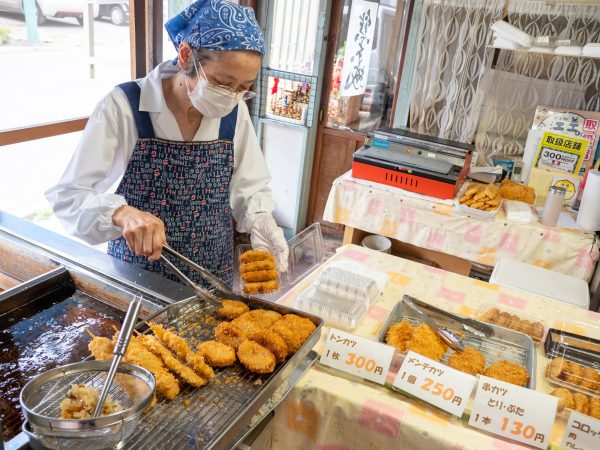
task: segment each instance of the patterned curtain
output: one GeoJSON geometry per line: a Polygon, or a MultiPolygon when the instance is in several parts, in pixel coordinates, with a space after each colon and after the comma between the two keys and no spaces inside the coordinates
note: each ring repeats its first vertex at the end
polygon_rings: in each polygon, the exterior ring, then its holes
{"type": "Polygon", "coordinates": [[[410,99],[410,111],[409,126],[417,132],[430,135],[466,142],[472,141],[475,125],[470,117],[476,90],[482,75],[486,57],[486,45],[491,45],[492,37],[490,25],[501,17],[505,0],[424,0],[422,13],[419,26],[420,42],[418,46],[410,99]]]}

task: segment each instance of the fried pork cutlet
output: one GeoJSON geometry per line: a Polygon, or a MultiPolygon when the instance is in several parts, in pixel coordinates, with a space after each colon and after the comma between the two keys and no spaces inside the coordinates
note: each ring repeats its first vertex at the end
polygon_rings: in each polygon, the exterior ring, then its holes
{"type": "Polygon", "coordinates": [[[231,320],[236,318],[249,311],[248,305],[241,301],[235,300],[231,300],[224,299],[222,302],[222,307],[216,309],[216,313],[222,318],[231,320]]]}
{"type": "Polygon", "coordinates": [[[407,349],[407,345],[413,335],[414,330],[415,328],[407,321],[405,320],[399,323],[396,323],[390,326],[386,334],[386,343],[398,349],[401,353],[405,353],[407,349]]]}
{"type": "Polygon", "coordinates": [[[288,350],[288,354],[294,354],[300,347],[316,329],[316,327],[312,321],[306,318],[300,317],[294,314],[287,314],[273,324],[271,331],[277,334],[285,341],[288,350]]]}
{"type": "Polygon", "coordinates": [[[231,322],[240,328],[247,339],[253,339],[255,334],[262,330],[268,329],[278,320],[282,317],[278,312],[261,309],[256,309],[243,314],[231,322]]]}
{"type": "Polygon", "coordinates": [[[228,346],[236,350],[243,341],[246,340],[246,335],[243,329],[236,324],[232,322],[221,322],[215,329],[215,339],[219,342],[228,346]]]}
{"type": "Polygon", "coordinates": [[[483,374],[486,376],[520,386],[525,386],[529,380],[529,375],[526,369],[522,366],[506,360],[502,360],[494,363],[485,370],[483,374]]]}
{"type": "Polygon", "coordinates": [[[276,358],[276,362],[280,362],[284,361],[287,356],[288,352],[287,344],[286,343],[281,336],[269,330],[261,330],[253,336],[253,340],[258,343],[272,352],[276,358]]]}
{"type": "Polygon", "coordinates": [[[236,356],[234,348],[220,342],[212,340],[200,343],[197,347],[197,353],[201,354],[208,365],[215,367],[225,367],[234,364],[236,360],[236,356]]]}
{"type": "Polygon", "coordinates": [[[574,409],[575,405],[573,395],[568,389],[562,388],[557,388],[550,392],[550,395],[557,397],[559,399],[558,406],[558,411],[560,412],[566,408],[570,409],[574,409]]]}
{"type": "Polygon", "coordinates": [[[477,350],[471,347],[466,347],[464,352],[460,352],[458,351],[451,354],[448,360],[448,365],[463,372],[473,375],[482,374],[485,368],[485,357],[477,350]]]}
{"type": "Polygon", "coordinates": [[[413,351],[436,361],[440,361],[444,354],[448,349],[447,345],[443,343],[436,333],[426,324],[423,323],[414,329],[413,335],[407,344],[407,350],[413,351]]]}
{"type": "Polygon", "coordinates": [[[276,359],[272,352],[266,348],[254,341],[247,340],[241,343],[237,351],[237,356],[240,362],[250,371],[261,374],[269,373],[273,372],[276,363],[276,359]]]}

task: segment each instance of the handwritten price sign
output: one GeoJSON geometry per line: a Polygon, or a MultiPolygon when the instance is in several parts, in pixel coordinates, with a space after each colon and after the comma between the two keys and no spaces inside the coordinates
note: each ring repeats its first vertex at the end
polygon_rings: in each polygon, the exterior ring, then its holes
{"type": "Polygon", "coordinates": [[[484,376],[480,376],[479,382],[469,422],[471,426],[517,441],[542,449],[548,446],[555,417],[558,398],[484,376]]]}
{"type": "Polygon", "coordinates": [[[320,359],[321,363],[328,366],[362,378],[370,380],[380,384],[384,384],[387,376],[394,352],[394,348],[368,339],[335,329],[331,329],[327,337],[327,341],[320,359]]]}
{"type": "Polygon", "coordinates": [[[413,352],[408,352],[394,382],[394,386],[443,410],[460,417],[463,413],[476,381],[476,378],[413,352]]]}
{"type": "Polygon", "coordinates": [[[600,420],[598,420],[575,411],[571,411],[565,433],[562,440],[561,448],[567,449],[588,450],[597,450],[600,445],[600,420]]]}

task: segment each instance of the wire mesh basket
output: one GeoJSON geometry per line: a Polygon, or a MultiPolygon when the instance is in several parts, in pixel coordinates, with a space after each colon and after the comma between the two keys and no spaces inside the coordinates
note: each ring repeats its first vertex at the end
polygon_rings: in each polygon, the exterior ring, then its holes
{"type": "Polygon", "coordinates": [[[152,403],[155,391],[155,381],[152,374],[139,366],[127,363],[121,363],[109,392],[109,396],[120,405],[121,411],[93,419],[60,419],[60,406],[72,385],[84,385],[100,392],[104,384],[112,361],[86,361],[67,365],[47,371],[33,379],[23,388],[20,398],[23,413],[28,421],[28,435],[36,445],[52,449],[83,449],[90,450],[111,447],[128,438],[135,430],[142,414],[152,403]]]}

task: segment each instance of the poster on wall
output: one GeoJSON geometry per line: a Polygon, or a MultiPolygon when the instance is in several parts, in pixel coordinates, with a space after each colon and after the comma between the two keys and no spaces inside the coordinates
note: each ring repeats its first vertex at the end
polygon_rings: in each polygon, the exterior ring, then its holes
{"type": "Polygon", "coordinates": [[[359,95],[364,93],[366,88],[370,61],[373,43],[373,38],[377,19],[378,3],[361,0],[354,0],[351,9],[342,73],[340,89],[340,96],[345,97],[359,95]]]}

